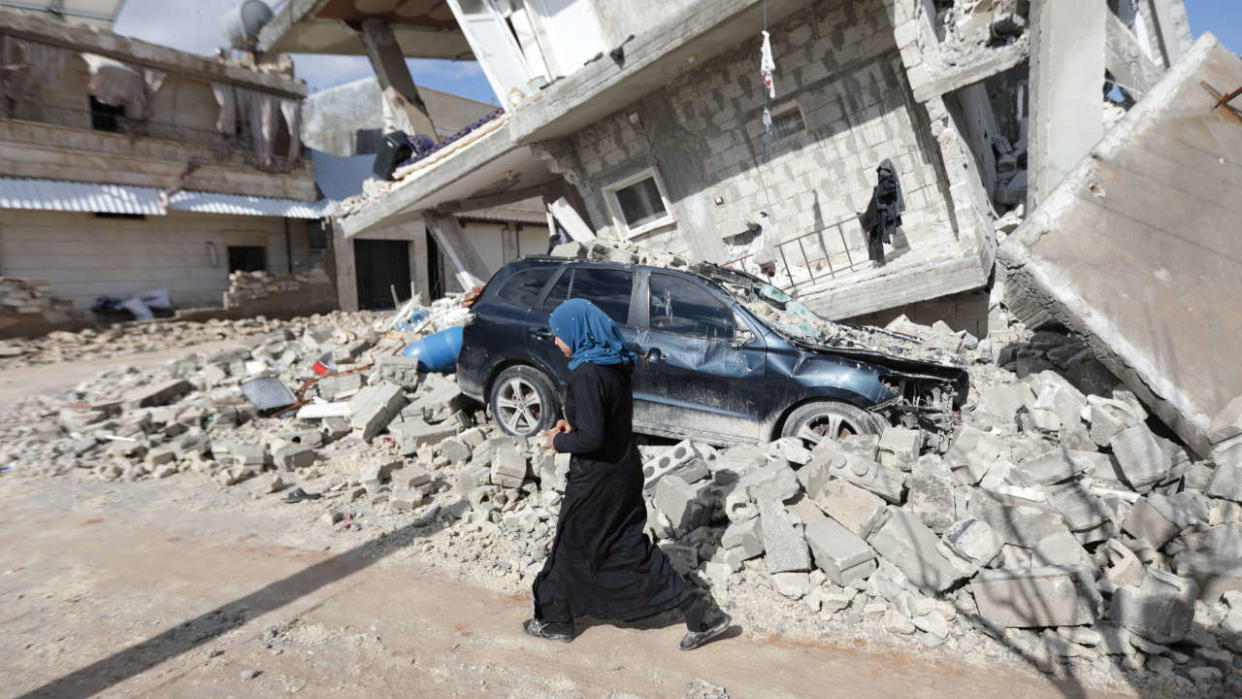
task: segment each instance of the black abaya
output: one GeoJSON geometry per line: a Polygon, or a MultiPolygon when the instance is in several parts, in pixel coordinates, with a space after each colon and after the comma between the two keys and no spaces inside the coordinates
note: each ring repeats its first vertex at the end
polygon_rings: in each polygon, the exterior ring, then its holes
{"type": "Polygon", "coordinates": [[[574,615],[588,614],[598,618],[631,621],[692,603],[697,598],[663,553],[644,533],[646,514],[642,493],[644,481],[640,458],[632,433],[632,392],[628,365],[601,366],[587,362],[575,369],[569,377],[565,407],[567,419],[574,431],[554,438],[555,451],[572,454],[567,486],[560,510],[555,541],[543,568],[533,585],[536,618],[545,622],[572,623],[574,615]]]}

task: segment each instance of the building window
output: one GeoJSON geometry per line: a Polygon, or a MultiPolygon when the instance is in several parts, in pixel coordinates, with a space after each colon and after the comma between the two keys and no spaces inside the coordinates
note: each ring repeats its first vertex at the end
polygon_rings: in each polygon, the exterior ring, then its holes
{"type": "Polygon", "coordinates": [[[108,105],[97,100],[94,96],[89,96],[89,106],[92,129],[117,133],[120,129],[121,120],[126,116],[125,107],[108,105]]]}
{"type": "Polygon", "coordinates": [[[635,236],[674,222],[670,206],[657,173],[654,169],[650,169],[605,188],[605,193],[614,218],[625,230],[627,236],[635,236]]]}
{"type": "Polygon", "coordinates": [[[267,267],[266,262],[266,249],[262,246],[227,246],[229,272],[244,271],[242,272],[265,271],[267,267]]]}
{"type": "Polygon", "coordinates": [[[772,110],[772,137],[775,142],[805,130],[805,121],[800,106],[794,101],[772,110]]]}

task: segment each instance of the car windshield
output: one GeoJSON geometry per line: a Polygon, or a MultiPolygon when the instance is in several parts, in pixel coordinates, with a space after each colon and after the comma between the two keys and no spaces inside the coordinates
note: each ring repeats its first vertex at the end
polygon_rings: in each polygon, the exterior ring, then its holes
{"type": "Polygon", "coordinates": [[[754,314],[774,331],[795,343],[816,347],[867,352],[954,365],[963,363],[957,352],[944,345],[936,346],[932,339],[882,328],[827,320],[805,306],[783,290],[757,279],[741,277],[736,278],[716,277],[716,281],[737,298],[754,314]]]}

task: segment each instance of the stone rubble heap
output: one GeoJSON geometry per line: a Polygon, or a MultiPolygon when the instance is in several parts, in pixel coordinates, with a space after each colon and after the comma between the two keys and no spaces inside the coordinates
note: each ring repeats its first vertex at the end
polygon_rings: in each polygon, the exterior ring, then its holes
{"type": "Polygon", "coordinates": [[[47,280],[23,278],[0,277],[0,311],[7,313],[19,313],[24,314],[45,313],[49,311],[67,313],[72,310],[72,301],[59,295],[47,280]]]}
{"type": "Polygon", "coordinates": [[[41,337],[0,341],[0,370],[36,365],[115,357],[187,347],[199,344],[263,336],[286,329],[299,335],[307,328],[326,330],[374,321],[375,317],[371,312],[352,313],[335,312],[285,321],[269,320],[261,316],[236,320],[218,319],[199,321],[162,320],[115,324],[100,328],[89,328],[77,332],[55,331],[41,337]]]}
{"type": "Polygon", "coordinates": [[[248,301],[268,298],[272,296],[297,293],[309,285],[319,285],[332,284],[323,267],[317,267],[311,270],[291,275],[271,275],[265,271],[244,272],[240,271],[229,273],[229,286],[223,297],[224,308],[232,308],[243,305],[248,301]]]}
{"type": "MultiPolygon", "coordinates": [[[[972,391],[958,430],[944,454],[925,448],[929,436],[903,427],[809,446],[796,439],[719,449],[704,444],[642,445],[649,533],[679,569],[723,601],[754,580],[805,607],[805,616],[845,617],[935,646],[962,648],[990,636],[1047,671],[1091,665],[1132,678],[1142,671],[1176,689],[1237,696],[1242,690],[1242,670],[1234,665],[1242,640],[1242,401],[1215,433],[1220,441],[1210,460],[1199,460],[1160,433],[1134,395],[1120,389],[1079,344],[1057,333],[1015,333],[1023,339],[990,352],[970,351],[972,391]]],[[[412,335],[385,330],[391,322],[357,315],[336,317],[337,328],[295,323],[253,333],[233,348],[171,362],[159,372],[111,370],[60,399],[31,398],[0,432],[0,464],[26,472],[88,470],[101,478],[131,480],[197,473],[225,486],[261,479],[261,491],[281,498],[296,486],[322,499],[324,525],[357,530],[372,512],[395,518],[395,525],[446,528],[449,556],[529,583],[554,533],[570,462],[541,443],[502,435],[449,376],[419,373],[415,361],[397,354],[412,335]],[[261,416],[242,395],[242,381],[276,375],[291,389],[301,388],[327,353],[338,372],[307,385],[295,416],[261,416]]],[[[447,302],[431,308],[425,333],[461,317],[447,302]]],[[[916,327],[903,317],[893,325],[908,333],[916,327]]],[[[927,335],[952,331],[920,327],[927,335]]]]}

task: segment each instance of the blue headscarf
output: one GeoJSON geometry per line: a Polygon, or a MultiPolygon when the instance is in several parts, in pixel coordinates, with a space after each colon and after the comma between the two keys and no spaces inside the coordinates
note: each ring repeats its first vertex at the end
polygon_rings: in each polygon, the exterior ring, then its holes
{"type": "Polygon", "coordinates": [[[619,330],[615,322],[593,303],[585,299],[577,298],[563,302],[551,313],[550,324],[553,333],[569,346],[572,351],[569,367],[572,371],[586,361],[601,365],[629,364],[634,362],[636,356],[625,348],[619,330]]]}

